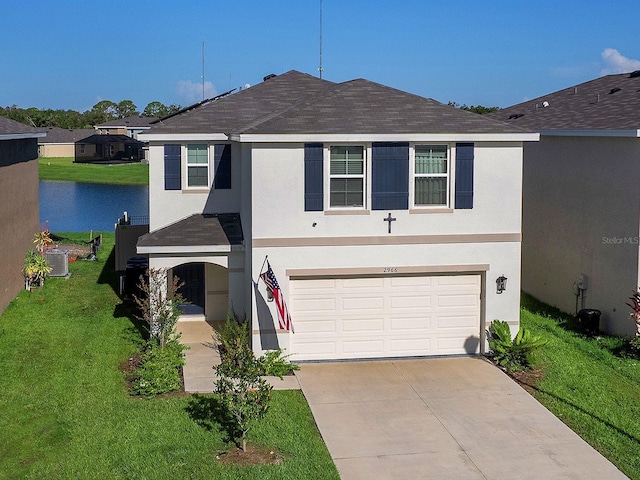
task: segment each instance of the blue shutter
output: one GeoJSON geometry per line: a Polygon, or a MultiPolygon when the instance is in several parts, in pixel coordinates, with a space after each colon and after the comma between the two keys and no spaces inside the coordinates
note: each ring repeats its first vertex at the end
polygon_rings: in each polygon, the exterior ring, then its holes
{"type": "Polygon", "coordinates": [[[214,144],[214,189],[231,189],[231,144],[214,144]]]}
{"type": "Polygon", "coordinates": [[[304,151],[304,170],[305,204],[305,211],[323,211],[323,144],[305,144],[304,151]]]}
{"type": "Polygon", "coordinates": [[[181,190],[181,145],[168,144],[164,146],[164,186],[165,190],[181,190]]]}
{"type": "Polygon", "coordinates": [[[456,146],[456,154],[455,205],[455,209],[473,209],[474,180],[474,143],[458,143],[456,146]]]}
{"type": "Polygon", "coordinates": [[[372,210],[408,210],[409,184],[409,143],[373,143],[372,148],[372,210]]]}

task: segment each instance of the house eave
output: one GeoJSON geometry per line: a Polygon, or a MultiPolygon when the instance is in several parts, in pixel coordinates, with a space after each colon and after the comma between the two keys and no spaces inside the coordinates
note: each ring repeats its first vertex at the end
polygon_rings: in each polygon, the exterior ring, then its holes
{"type": "Polygon", "coordinates": [[[539,141],[540,133],[414,133],[409,134],[233,134],[229,136],[230,140],[242,143],[318,143],[330,141],[335,142],[432,142],[436,141],[455,142],[526,142],[539,141]]]}
{"type": "Polygon", "coordinates": [[[138,133],[138,139],[142,141],[155,142],[169,142],[173,141],[177,142],[184,141],[228,141],[228,135],[221,133],[175,133],[171,134],[151,133],[138,133]]]}
{"type": "Polygon", "coordinates": [[[12,140],[25,139],[38,138],[42,138],[46,137],[46,133],[42,132],[44,133],[35,133],[13,134],[0,134],[0,140],[12,140]]]}
{"type": "Polygon", "coordinates": [[[555,136],[578,137],[617,137],[636,138],[640,138],[640,129],[633,129],[629,130],[543,130],[539,133],[543,136],[555,136]]]}
{"type": "Polygon", "coordinates": [[[191,245],[189,246],[137,246],[137,254],[143,254],[166,255],[186,254],[193,255],[193,254],[204,255],[212,254],[214,255],[225,254],[238,251],[245,251],[244,245],[191,245]]]}

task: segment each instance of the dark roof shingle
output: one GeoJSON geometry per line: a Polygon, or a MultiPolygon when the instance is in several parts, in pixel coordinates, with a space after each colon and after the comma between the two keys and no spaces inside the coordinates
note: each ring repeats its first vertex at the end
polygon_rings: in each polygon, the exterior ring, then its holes
{"type": "Polygon", "coordinates": [[[290,71],[245,90],[201,105],[153,125],[150,134],[171,133],[273,134],[355,134],[484,133],[523,133],[520,128],[442,104],[436,101],[362,79],[353,80],[337,84],[295,71],[290,71]]]}
{"type": "Polygon", "coordinates": [[[515,105],[490,114],[489,117],[523,128],[536,131],[555,130],[634,130],[640,128],[640,75],[627,74],[606,75],[605,76],[515,105]]]}
{"type": "Polygon", "coordinates": [[[15,135],[34,134],[33,137],[38,136],[39,131],[37,129],[16,121],[9,119],[5,117],[0,117],[0,135],[15,135]]]}
{"type": "Polygon", "coordinates": [[[227,214],[195,214],[172,224],[141,236],[137,243],[137,247],[154,247],[161,246],[174,247],[197,246],[221,246],[242,245],[244,240],[240,216],[237,212],[227,214]]]}

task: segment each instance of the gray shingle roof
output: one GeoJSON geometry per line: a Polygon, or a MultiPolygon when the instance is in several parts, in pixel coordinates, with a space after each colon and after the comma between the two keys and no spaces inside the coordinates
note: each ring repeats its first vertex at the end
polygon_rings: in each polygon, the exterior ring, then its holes
{"type": "Polygon", "coordinates": [[[39,133],[37,129],[13,120],[9,119],[5,117],[0,117],[0,135],[13,135],[34,134],[34,138],[38,132],[39,133]]]}
{"type": "Polygon", "coordinates": [[[38,129],[47,134],[45,138],[40,138],[38,142],[40,144],[65,143],[74,143],[79,140],[95,134],[95,129],[65,129],[57,127],[50,127],[45,129],[38,129]]]}
{"type": "Polygon", "coordinates": [[[619,74],[606,76],[539,97],[492,113],[490,117],[527,129],[536,131],[555,130],[634,130],[640,128],[640,75],[636,76],[629,74],[619,74]]]}
{"type": "Polygon", "coordinates": [[[242,229],[240,215],[235,213],[227,214],[195,214],[168,226],[143,235],[138,239],[137,246],[142,247],[172,246],[176,247],[197,246],[242,245],[244,239],[242,229]]]}
{"type": "Polygon", "coordinates": [[[156,117],[149,117],[137,115],[128,117],[114,120],[102,123],[96,126],[97,128],[104,127],[126,127],[130,128],[141,127],[148,127],[150,124],[159,119],[156,117]]]}
{"type": "Polygon", "coordinates": [[[151,134],[168,133],[280,134],[392,134],[425,133],[518,133],[524,131],[519,128],[422,97],[362,79],[353,80],[337,84],[295,71],[290,71],[235,94],[224,97],[170,118],[152,126],[151,134]]]}

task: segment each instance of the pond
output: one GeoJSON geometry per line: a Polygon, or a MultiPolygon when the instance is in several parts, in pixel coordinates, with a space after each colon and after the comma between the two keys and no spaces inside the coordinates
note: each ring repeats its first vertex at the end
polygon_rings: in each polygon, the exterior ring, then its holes
{"type": "Polygon", "coordinates": [[[148,195],[148,186],[129,186],[93,184],[53,181],[40,181],[40,223],[48,222],[49,229],[54,232],[113,231],[115,224],[125,211],[131,216],[148,216],[149,212],[148,195]]]}

